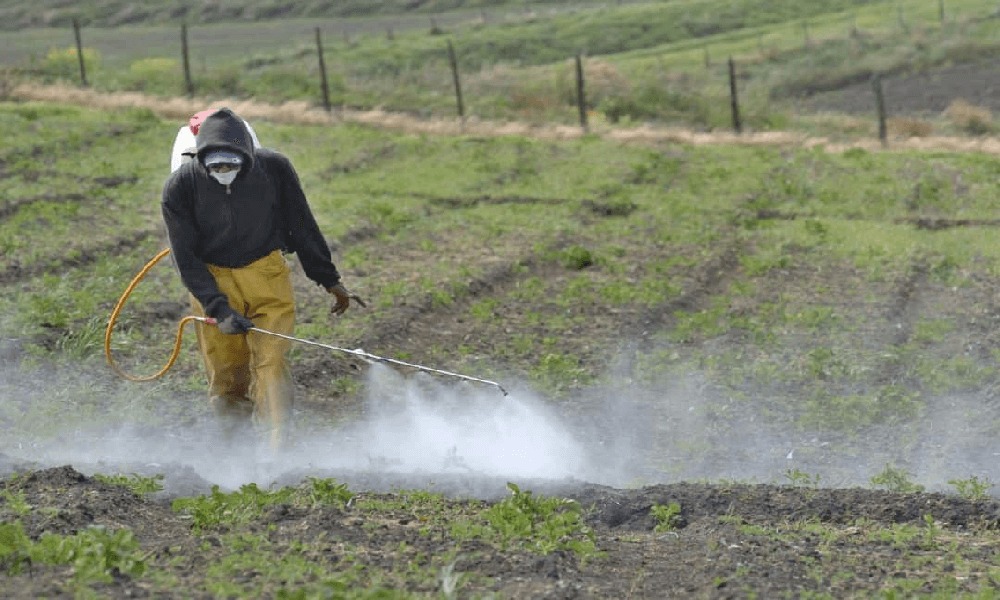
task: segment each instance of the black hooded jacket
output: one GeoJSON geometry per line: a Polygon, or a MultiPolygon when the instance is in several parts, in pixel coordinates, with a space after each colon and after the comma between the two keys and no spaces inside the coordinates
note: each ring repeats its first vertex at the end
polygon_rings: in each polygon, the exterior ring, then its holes
{"type": "Polygon", "coordinates": [[[161,207],[175,261],[183,282],[200,303],[208,316],[221,319],[229,315],[228,300],[218,287],[206,264],[234,268],[243,267],[279,249],[297,254],[307,276],[321,286],[329,288],[341,280],[329,249],[310,210],[296,172],[288,158],[278,152],[264,148],[254,149],[251,137],[242,119],[228,109],[221,109],[206,118],[200,127],[197,138],[197,159],[184,164],[169,177],[164,186],[161,207]],[[242,154],[244,161],[234,182],[225,187],[210,176],[204,165],[205,155],[218,148],[242,154]]]}

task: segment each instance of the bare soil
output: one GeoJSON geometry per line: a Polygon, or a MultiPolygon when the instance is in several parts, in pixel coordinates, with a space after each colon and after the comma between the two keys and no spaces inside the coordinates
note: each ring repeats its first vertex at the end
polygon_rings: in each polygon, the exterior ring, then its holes
{"type": "MultiPolygon", "coordinates": [[[[940,115],[952,102],[963,100],[969,104],[987,109],[995,113],[1000,112],[1000,67],[993,62],[961,64],[929,69],[918,73],[901,73],[887,77],[882,81],[886,112],[891,116],[904,115],[916,117],[928,115],[940,115]]],[[[811,110],[825,110],[851,114],[875,114],[875,102],[872,87],[868,81],[851,85],[838,90],[815,95],[806,103],[811,110]]]]}
{"type": "MultiPolygon", "coordinates": [[[[577,482],[536,482],[538,492],[574,499],[584,507],[602,556],[584,562],[569,551],[543,555],[517,550],[502,551],[486,544],[466,544],[454,567],[459,572],[476,574],[463,589],[463,598],[494,594],[506,598],[689,598],[799,597],[810,592],[837,597],[870,597],[892,580],[927,582],[927,590],[940,588],[941,561],[956,560],[940,547],[963,543],[970,533],[1000,527],[1000,503],[993,501],[970,502],[951,495],[893,493],[861,489],[813,489],[765,485],[679,483],[623,490],[577,482]],[[942,530],[931,543],[925,535],[902,541],[865,535],[879,528],[925,527],[925,515],[933,515],[942,530]],[[682,518],[672,531],[658,532],[649,508],[674,502],[683,508],[682,518]],[[795,523],[808,522],[815,533],[797,531],[795,523]],[[822,525],[837,533],[833,539],[819,530],[822,525]]],[[[218,540],[227,530],[195,535],[188,520],[169,508],[169,494],[142,498],[123,488],[92,479],[68,466],[38,470],[0,485],[0,491],[18,492],[35,509],[24,521],[27,534],[35,538],[46,532],[68,535],[92,525],[131,529],[147,553],[149,562],[179,578],[176,597],[208,598],[198,565],[221,560],[231,552],[218,540]]],[[[329,554],[328,566],[336,570],[338,544],[348,543],[363,550],[364,562],[376,570],[422,555],[435,557],[455,550],[455,543],[442,531],[426,532],[407,510],[384,512],[378,527],[362,527],[369,516],[347,509],[277,506],[240,532],[266,535],[275,546],[289,550],[299,540],[319,541],[319,551],[329,554]]],[[[40,568],[6,579],[5,598],[71,597],[66,587],[69,569],[40,568]]],[[[121,576],[95,589],[104,597],[164,597],[162,592],[152,594],[143,579],[121,576]]],[[[967,573],[958,565],[943,569],[955,575],[957,592],[997,589],[996,571],[967,573]]],[[[977,544],[960,552],[962,559],[977,565],[996,565],[997,544],[977,544]]],[[[439,588],[435,581],[407,592],[434,594],[439,588]]],[[[460,489],[470,481],[440,481],[438,485],[460,489]]],[[[395,482],[403,490],[418,482],[403,479],[395,482]]],[[[392,492],[369,491],[368,496],[388,495],[392,492]]],[[[385,481],[384,474],[372,473],[373,480],[385,481]]],[[[181,472],[167,474],[169,479],[186,476],[181,472]]],[[[365,474],[352,474],[360,482],[365,474]]]]}

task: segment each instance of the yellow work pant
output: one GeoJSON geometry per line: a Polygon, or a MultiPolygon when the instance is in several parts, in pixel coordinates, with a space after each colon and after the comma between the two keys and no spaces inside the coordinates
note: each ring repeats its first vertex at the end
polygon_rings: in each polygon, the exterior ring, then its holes
{"type": "MultiPolygon", "coordinates": [[[[252,414],[254,423],[270,431],[272,445],[279,445],[293,406],[293,385],[287,359],[290,341],[257,332],[242,334],[222,334],[216,326],[197,322],[196,326],[197,340],[205,365],[212,404],[218,416],[228,421],[252,414]]],[[[228,297],[230,306],[237,312],[251,319],[257,328],[292,336],[295,319],[295,308],[289,268],[281,252],[277,250],[245,267],[231,268],[207,265],[221,292],[228,297]]],[[[205,316],[201,304],[192,296],[191,301],[192,308],[198,316],[205,316]]]]}

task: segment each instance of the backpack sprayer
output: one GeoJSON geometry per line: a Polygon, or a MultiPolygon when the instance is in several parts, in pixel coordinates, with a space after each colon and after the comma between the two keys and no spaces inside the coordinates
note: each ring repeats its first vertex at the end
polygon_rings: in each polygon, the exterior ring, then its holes
{"type": "MultiPolygon", "coordinates": [[[[151,381],[163,376],[175,364],[181,349],[184,326],[191,320],[213,325],[217,324],[215,319],[190,315],[181,318],[178,324],[173,350],[165,366],[151,376],[135,376],[125,372],[114,360],[111,349],[112,332],[122,308],[134,289],[152,267],[170,252],[169,248],[161,251],[143,267],[126,288],[110,315],[106,329],[104,343],[105,355],[112,370],[126,380],[140,382],[151,381]]],[[[372,354],[361,349],[348,349],[279,333],[252,326],[250,332],[277,337],[292,341],[358,357],[369,363],[382,363],[409,368],[424,372],[487,385],[495,387],[506,397],[509,393],[497,382],[485,379],[434,368],[372,354]]]]}

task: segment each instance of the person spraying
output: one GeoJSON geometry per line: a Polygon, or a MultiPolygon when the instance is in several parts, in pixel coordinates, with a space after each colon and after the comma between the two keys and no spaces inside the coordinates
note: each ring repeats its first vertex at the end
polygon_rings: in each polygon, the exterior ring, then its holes
{"type": "Polygon", "coordinates": [[[196,315],[212,319],[217,325],[200,322],[196,324],[197,343],[206,369],[211,406],[230,432],[239,431],[238,424],[250,421],[263,431],[272,449],[279,449],[287,440],[293,403],[293,384],[287,358],[290,341],[279,336],[254,334],[251,329],[256,327],[287,336],[294,332],[295,304],[286,253],[295,253],[307,277],[334,296],[332,315],[342,315],[353,302],[366,305],[346,289],[312,213],[292,162],[280,152],[259,146],[247,123],[230,109],[222,108],[204,113],[198,127],[193,159],[177,165],[163,186],[161,208],[175,265],[191,298],[191,306],[196,315]]]}

